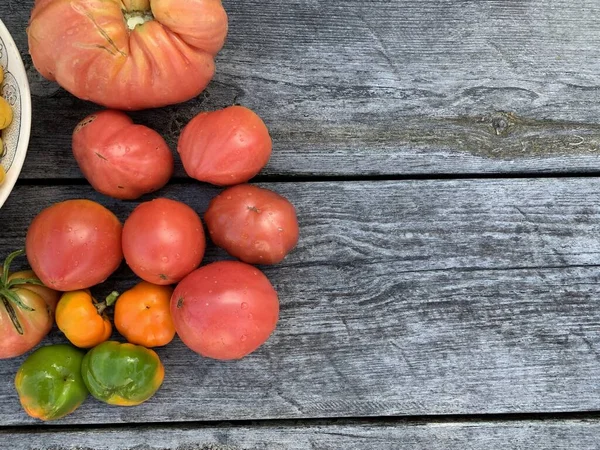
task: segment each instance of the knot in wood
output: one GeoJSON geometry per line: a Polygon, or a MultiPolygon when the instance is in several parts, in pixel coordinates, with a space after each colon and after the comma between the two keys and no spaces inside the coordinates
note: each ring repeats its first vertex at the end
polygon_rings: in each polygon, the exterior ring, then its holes
{"type": "Polygon", "coordinates": [[[509,127],[509,122],[505,117],[501,116],[497,116],[492,119],[492,126],[494,129],[495,133],[499,136],[505,133],[509,127]]]}

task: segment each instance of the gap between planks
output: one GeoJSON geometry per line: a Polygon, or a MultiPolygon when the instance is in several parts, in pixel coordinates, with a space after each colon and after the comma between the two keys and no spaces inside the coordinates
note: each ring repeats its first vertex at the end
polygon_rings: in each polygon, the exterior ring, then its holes
{"type": "Polygon", "coordinates": [[[517,422],[567,422],[600,421],[600,411],[579,411],[575,412],[543,413],[480,414],[430,415],[404,416],[379,416],[327,418],[281,419],[246,420],[170,422],[154,422],[150,424],[143,422],[91,424],[36,424],[0,426],[0,434],[39,432],[67,432],[84,430],[127,429],[176,429],[180,430],[204,428],[224,427],[231,428],[245,427],[264,428],[276,426],[282,428],[321,426],[350,426],[367,425],[390,426],[449,425],[474,424],[478,423],[495,424],[517,422]]]}
{"type": "MultiPolygon", "coordinates": [[[[312,183],[327,182],[352,182],[375,181],[429,181],[476,180],[527,179],[549,179],[554,178],[558,179],[577,178],[600,178],[600,171],[587,172],[541,173],[532,172],[516,173],[468,173],[448,174],[442,173],[421,175],[417,174],[397,175],[363,175],[349,176],[345,175],[335,176],[328,176],[318,175],[314,176],[302,175],[296,176],[260,175],[248,181],[248,183],[301,183],[308,182],[312,183]]],[[[85,178],[49,178],[29,179],[25,178],[17,180],[17,185],[26,186],[62,186],[69,185],[80,186],[89,184],[85,178]]],[[[172,177],[168,184],[206,184],[188,177],[172,177]]]]}
{"type": "Polygon", "coordinates": [[[404,416],[378,416],[327,418],[282,419],[246,420],[210,421],[194,421],[154,422],[150,424],[146,422],[113,423],[97,424],[56,424],[48,423],[0,426],[0,434],[39,432],[65,432],[85,430],[122,429],[142,429],[147,428],[178,429],[178,430],[221,427],[235,428],[240,427],[248,427],[263,428],[276,426],[280,428],[319,426],[349,426],[368,425],[391,426],[444,425],[474,424],[478,423],[495,424],[517,422],[567,422],[600,421],[600,411],[580,411],[575,412],[484,414],[462,415],[426,415],[404,416]]]}

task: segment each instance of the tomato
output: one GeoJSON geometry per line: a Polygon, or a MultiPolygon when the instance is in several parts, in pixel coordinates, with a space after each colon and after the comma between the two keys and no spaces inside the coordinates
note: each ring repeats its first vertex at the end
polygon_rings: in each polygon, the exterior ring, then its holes
{"type": "Polygon", "coordinates": [[[70,291],[88,288],[105,280],[119,267],[123,257],[121,243],[122,226],[117,217],[105,207],[91,200],[75,199],[57,203],[43,210],[32,221],[26,234],[26,252],[29,263],[36,274],[45,285],[60,291],[70,291]]]}
{"type": "Polygon", "coordinates": [[[198,95],[212,79],[215,69],[214,58],[224,44],[228,26],[227,14],[219,0],[36,0],[27,29],[29,49],[35,68],[46,78],[56,82],[77,97],[120,110],[144,109],[182,102],[198,95]]]}
{"type": "Polygon", "coordinates": [[[37,348],[21,365],[16,374],[14,384],[22,406],[29,416],[46,421],[57,420],[75,411],[85,400],[89,393],[84,383],[81,373],[82,362],[84,357],[83,352],[67,344],[57,344],[37,348]]]}
{"type": "Polygon", "coordinates": [[[119,199],[135,199],[144,194],[156,191],[168,182],[173,172],[174,163],[172,153],[163,138],[155,131],[142,125],[136,125],[123,111],[105,110],[89,115],[78,124],[73,133],[72,148],[74,156],[84,176],[98,192],[119,199]]]}
{"type": "Polygon", "coordinates": [[[280,262],[296,246],[299,236],[299,229],[294,206],[285,198],[270,190],[246,184],[232,187],[225,190],[211,201],[204,217],[211,240],[218,246],[222,247],[230,254],[245,262],[253,264],[274,264],[280,262]]]}
{"type": "Polygon", "coordinates": [[[133,406],[141,404],[153,396],[161,386],[164,379],[164,367],[157,353],[150,349],[129,343],[121,343],[114,341],[106,341],[90,350],[83,359],[81,367],[81,374],[86,387],[95,398],[108,404],[122,406],[133,406]]]}
{"type": "Polygon", "coordinates": [[[154,284],[165,285],[176,283],[200,265],[205,249],[205,237],[201,220],[197,213],[187,205],[181,202],[164,198],[160,198],[139,204],[125,222],[123,229],[123,252],[127,263],[136,275],[144,280],[154,284]]]}
{"type": "Polygon", "coordinates": [[[171,312],[178,336],[192,350],[206,357],[225,360],[242,358],[255,350],[267,340],[274,330],[279,316],[279,301],[275,290],[265,275],[253,266],[237,261],[219,261],[199,268],[187,276],[177,285],[171,298],[171,312]]]}
{"type": "Polygon", "coordinates": [[[202,112],[192,119],[184,128],[179,138],[178,149],[185,171],[189,176],[198,180],[221,186],[239,184],[247,181],[259,173],[269,160],[272,150],[272,142],[267,127],[257,114],[247,108],[240,106],[232,106],[221,110],[210,112],[202,112]]]}
{"type": "Polygon", "coordinates": [[[60,293],[41,285],[40,281],[32,271],[21,271],[10,274],[9,267],[13,259],[23,253],[23,251],[16,251],[9,255],[0,271],[0,359],[10,358],[22,355],[40,343],[51,329],[54,322],[54,312],[60,293]]]}
{"type": "Polygon", "coordinates": [[[119,294],[113,291],[104,302],[99,302],[91,295],[90,290],[85,290],[73,291],[64,293],[58,302],[55,315],[58,328],[62,331],[71,343],[81,348],[91,348],[105,341],[110,337],[112,330],[112,326],[108,317],[104,312],[107,307],[113,304],[119,294]]]}
{"type": "Polygon", "coordinates": [[[175,330],[170,311],[170,300],[173,290],[170,286],[155,285],[147,282],[142,282],[120,295],[115,307],[114,320],[117,330],[131,343],[148,347],[165,346],[174,338],[175,330]]]}

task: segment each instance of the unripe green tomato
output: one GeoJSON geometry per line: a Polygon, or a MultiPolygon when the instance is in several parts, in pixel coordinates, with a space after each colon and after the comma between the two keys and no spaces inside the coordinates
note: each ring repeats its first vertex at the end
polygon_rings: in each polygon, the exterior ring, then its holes
{"type": "Polygon", "coordinates": [[[32,417],[47,421],[59,419],[73,412],[81,405],[88,395],[88,391],[81,376],[81,367],[84,356],[84,352],[68,344],[59,344],[40,347],[27,358],[18,370],[15,379],[15,386],[24,410],[32,417]]]}
{"type": "Polygon", "coordinates": [[[109,404],[123,406],[132,406],[140,404],[152,397],[161,385],[164,378],[164,368],[156,352],[145,347],[128,343],[121,343],[114,341],[106,341],[91,349],[85,356],[82,363],[82,375],[84,382],[92,395],[97,399],[109,404]]]}

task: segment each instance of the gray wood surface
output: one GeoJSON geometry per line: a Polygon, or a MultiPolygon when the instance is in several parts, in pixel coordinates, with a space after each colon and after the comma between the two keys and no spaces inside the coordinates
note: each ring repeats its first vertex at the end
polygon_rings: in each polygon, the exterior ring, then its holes
{"type": "Polygon", "coordinates": [[[495,450],[499,449],[520,450],[597,450],[600,425],[597,420],[553,420],[535,421],[503,422],[484,421],[411,423],[403,422],[374,424],[357,422],[328,424],[319,423],[309,426],[292,423],[245,426],[233,426],[225,424],[201,427],[142,427],[134,429],[110,428],[78,430],[64,429],[59,433],[37,432],[29,430],[21,432],[0,432],[0,440],[11,444],[13,450],[170,450],[301,450],[307,449],[324,450],[362,450],[366,449],[389,450],[495,450]]]}
{"type": "MultiPolygon", "coordinates": [[[[595,0],[470,1],[466,0],[343,0],[332,2],[309,0],[223,0],[230,17],[230,33],[224,49],[217,59],[217,76],[203,95],[182,105],[137,113],[135,119],[162,132],[173,149],[181,127],[198,112],[222,107],[238,102],[256,110],[268,124],[274,138],[274,155],[263,175],[393,175],[517,172],[597,172],[600,166],[599,88],[600,4],[595,0]]],[[[23,173],[23,178],[75,178],[82,177],[70,155],[70,133],[77,122],[97,107],[75,99],[53,83],[43,81],[36,72],[27,53],[25,29],[33,0],[4,0],[1,16],[17,41],[27,65],[33,94],[34,124],[30,152],[23,173]]],[[[178,161],[176,174],[184,175],[178,161]]]]}
{"type": "MultiPolygon", "coordinates": [[[[297,206],[302,235],[297,249],[280,265],[264,269],[281,296],[281,319],[276,332],[262,350],[239,362],[217,362],[199,358],[178,341],[159,351],[166,368],[166,383],[150,402],[135,408],[111,408],[90,400],[61,423],[134,423],[249,419],[588,411],[600,409],[600,276],[597,263],[600,250],[600,179],[594,178],[377,182],[281,183],[266,185],[287,197],[297,206]]],[[[20,186],[0,212],[0,248],[9,249],[22,245],[29,220],[44,206],[65,198],[87,197],[99,200],[124,219],[137,203],[111,200],[94,193],[86,186],[20,186]]],[[[0,367],[0,426],[36,423],[22,412],[10,381],[23,358],[1,362],[0,367]]],[[[167,186],[159,195],[184,200],[202,214],[217,190],[199,184],[167,186]]],[[[135,281],[125,267],[95,293],[128,287],[135,281]]],[[[225,256],[210,245],[206,262],[225,256]]],[[[59,342],[64,339],[54,331],[46,342],[59,342]]]]}
{"type": "MultiPolygon", "coordinates": [[[[71,449],[351,449],[597,449],[598,419],[579,420],[567,414],[535,421],[536,413],[600,411],[600,178],[518,178],[400,181],[360,181],[362,176],[440,178],[444,175],[553,174],[600,174],[600,69],[600,4],[595,0],[338,0],[223,0],[230,18],[230,35],[217,60],[217,76],[202,95],[181,105],[133,113],[134,119],[161,132],[174,151],[180,130],[196,113],[240,102],[262,115],[274,138],[274,154],[261,180],[296,204],[302,232],[298,248],[279,266],[263,268],[281,295],[281,319],[275,334],[258,352],[236,363],[201,359],[177,340],[159,351],[167,372],[164,385],[152,400],[135,408],[108,407],[89,398],[76,413],[50,426],[41,425],[23,413],[11,380],[24,357],[0,363],[0,448],[71,449]],[[350,177],[357,181],[317,182],[316,176],[350,177]],[[424,421],[389,419],[385,416],[418,416],[424,421]],[[338,421],[339,417],[364,417],[365,421],[338,421]],[[485,414],[517,414],[485,420],[485,414]]],[[[19,184],[0,213],[0,247],[7,252],[23,245],[27,224],[42,208],[62,199],[84,197],[99,200],[124,220],[137,203],[112,200],[95,193],[84,182],[69,149],[74,125],[98,107],[79,100],[37,75],[27,51],[25,28],[34,0],[3,0],[0,14],[23,54],[32,90],[34,112],[31,145],[19,184]]],[[[183,179],[184,171],[176,157],[176,178],[157,194],[185,201],[202,214],[218,189],[183,179]]],[[[109,281],[94,290],[97,295],[128,288],[137,281],[124,265],[109,281]]],[[[209,245],[205,262],[228,258],[224,252],[209,245]]],[[[66,341],[55,328],[44,343],[66,341]]]]}

